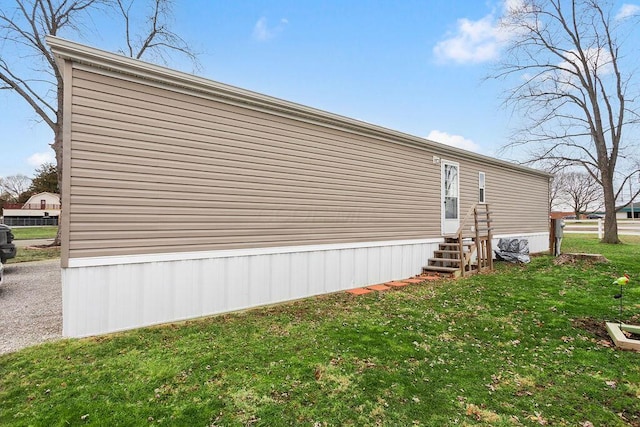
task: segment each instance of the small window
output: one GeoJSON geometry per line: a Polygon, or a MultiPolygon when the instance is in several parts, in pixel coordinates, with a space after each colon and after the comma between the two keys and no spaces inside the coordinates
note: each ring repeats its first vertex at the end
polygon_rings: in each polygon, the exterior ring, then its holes
{"type": "Polygon", "coordinates": [[[483,172],[479,172],[479,179],[478,183],[479,187],[479,203],[485,203],[485,173],[483,172]]]}

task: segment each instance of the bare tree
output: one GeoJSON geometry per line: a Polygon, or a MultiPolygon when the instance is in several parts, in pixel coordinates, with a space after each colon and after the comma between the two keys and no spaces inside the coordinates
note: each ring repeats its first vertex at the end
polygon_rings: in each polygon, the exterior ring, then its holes
{"type": "Polygon", "coordinates": [[[584,214],[596,212],[601,209],[603,205],[602,188],[592,177],[585,172],[568,171],[556,174],[554,181],[554,185],[557,189],[557,196],[558,200],[571,207],[578,218],[584,214]]]}
{"type": "Polygon", "coordinates": [[[0,178],[0,193],[4,195],[7,199],[13,202],[19,202],[21,195],[26,192],[29,188],[31,183],[31,179],[25,175],[21,174],[18,174],[0,178]]]}
{"type": "Polygon", "coordinates": [[[200,67],[196,54],[186,42],[181,37],[170,30],[169,19],[173,14],[171,0],[150,0],[150,11],[139,20],[133,10],[136,0],[115,0],[114,7],[122,18],[124,23],[126,48],[119,51],[123,54],[138,59],[148,57],[167,65],[171,59],[171,53],[177,53],[188,58],[196,69],[200,67]]]}
{"type": "Polygon", "coordinates": [[[559,180],[558,176],[554,176],[549,186],[549,212],[556,210],[563,210],[563,201],[561,198],[561,184],[559,180]]]}
{"type": "Polygon", "coordinates": [[[560,209],[562,208],[563,200],[561,200],[561,183],[559,175],[560,170],[555,163],[551,162],[547,162],[541,161],[539,167],[553,176],[549,183],[549,199],[548,204],[549,212],[560,209]]]}
{"type": "Polygon", "coordinates": [[[58,179],[62,190],[62,150],[63,80],[53,55],[45,43],[45,36],[52,35],[80,36],[89,31],[85,24],[91,22],[91,15],[99,13],[114,13],[122,18],[125,29],[124,39],[127,46],[126,52],[130,57],[156,59],[166,63],[169,51],[180,53],[195,61],[195,56],[183,39],[170,30],[171,0],[146,0],[150,7],[145,19],[136,19],[132,11],[136,0],[14,0],[14,7],[0,6],[0,89],[11,90],[30,105],[39,118],[51,128],[54,137],[52,147],[56,156],[58,179]],[[134,24],[137,31],[131,31],[134,24]]]}
{"type": "Polygon", "coordinates": [[[628,179],[639,170],[631,161],[638,149],[629,129],[640,122],[634,104],[637,86],[633,84],[632,64],[635,55],[626,55],[623,50],[625,38],[634,31],[635,16],[612,15],[613,5],[605,0],[522,0],[511,4],[502,22],[502,29],[510,36],[505,57],[494,75],[515,82],[507,94],[507,103],[523,118],[523,124],[508,148],[529,149],[528,154],[531,163],[542,160],[554,162],[558,166],[580,166],[602,189],[606,217],[603,243],[619,243],[615,210],[615,203],[628,179]]]}

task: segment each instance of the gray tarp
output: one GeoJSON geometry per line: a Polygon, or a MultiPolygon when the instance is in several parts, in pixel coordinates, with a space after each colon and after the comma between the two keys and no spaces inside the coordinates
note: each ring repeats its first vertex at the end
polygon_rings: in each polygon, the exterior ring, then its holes
{"type": "Polygon", "coordinates": [[[526,239],[500,238],[498,244],[499,250],[494,250],[497,260],[503,260],[515,263],[515,262],[530,263],[528,240],[526,239]]]}

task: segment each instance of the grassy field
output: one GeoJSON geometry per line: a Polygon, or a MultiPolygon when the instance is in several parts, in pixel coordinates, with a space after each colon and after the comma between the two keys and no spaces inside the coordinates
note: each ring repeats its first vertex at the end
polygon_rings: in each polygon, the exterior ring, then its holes
{"type": "Polygon", "coordinates": [[[35,226],[33,227],[16,227],[12,228],[12,232],[16,240],[43,239],[55,238],[58,228],[57,226],[35,226]]]}
{"type": "Polygon", "coordinates": [[[573,235],[565,239],[563,251],[601,253],[611,260],[609,264],[570,263],[557,266],[549,256],[534,257],[528,266],[499,264],[495,273],[454,281],[443,281],[357,297],[341,293],[239,313],[88,339],[59,341],[0,357],[0,425],[104,425],[299,426],[445,426],[456,425],[479,426],[611,426],[640,425],[640,354],[613,349],[604,329],[604,320],[618,320],[617,288],[610,283],[625,272],[633,277],[624,298],[624,320],[640,321],[640,238],[626,238],[626,245],[600,245],[594,237],[573,235]]]}
{"type": "MultiPolygon", "coordinates": [[[[8,260],[7,263],[14,263],[45,260],[59,258],[60,256],[60,247],[44,248],[32,248],[18,247],[16,257],[8,260]]],[[[12,228],[12,232],[16,241],[17,240],[46,239],[55,238],[58,228],[57,226],[41,226],[39,227],[24,227],[12,228]]]]}
{"type": "Polygon", "coordinates": [[[33,261],[40,261],[52,259],[60,258],[60,247],[41,248],[19,247],[17,249],[16,257],[8,260],[7,261],[8,264],[33,261]]]}

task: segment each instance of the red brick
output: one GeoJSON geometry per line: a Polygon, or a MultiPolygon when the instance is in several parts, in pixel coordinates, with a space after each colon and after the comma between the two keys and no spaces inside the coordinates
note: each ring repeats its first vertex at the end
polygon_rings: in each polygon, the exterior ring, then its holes
{"type": "Polygon", "coordinates": [[[384,284],[387,286],[396,287],[403,287],[408,285],[407,283],[399,281],[394,281],[390,282],[384,284]]]}
{"type": "Polygon", "coordinates": [[[378,291],[384,291],[390,289],[390,287],[384,285],[384,284],[381,284],[377,285],[367,286],[367,289],[378,291]]]}
{"type": "Polygon", "coordinates": [[[356,289],[352,289],[345,291],[354,295],[361,295],[366,294],[371,292],[373,291],[368,289],[362,288],[354,288],[356,289]]]}

